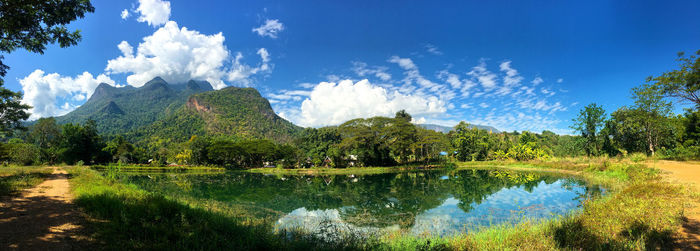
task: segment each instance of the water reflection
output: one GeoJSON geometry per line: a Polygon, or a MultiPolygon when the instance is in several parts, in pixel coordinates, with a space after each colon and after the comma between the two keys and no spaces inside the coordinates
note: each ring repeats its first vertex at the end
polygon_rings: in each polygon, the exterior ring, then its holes
{"type": "Polygon", "coordinates": [[[196,199],[211,200],[230,205],[248,205],[252,208],[262,208],[276,218],[276,226],[281,229],[301,228],[311,232],[321,232],[330,230],[364,232],[401,229],[417,235],[426,234],[446,235],[506,222],[517,222],[524,218],[545,218],[563,214],[578,207],[583,200],[600,194],[602,189],[569,177],[507,171],[464,170],[460,171],[436,171],[406,172],[370,175],[329,175],[321,176],[299,175],[265,175],[233,172],[209,175],[130,175],[123,177],[142,188],[176,196],[185,196],[196,199]]]}

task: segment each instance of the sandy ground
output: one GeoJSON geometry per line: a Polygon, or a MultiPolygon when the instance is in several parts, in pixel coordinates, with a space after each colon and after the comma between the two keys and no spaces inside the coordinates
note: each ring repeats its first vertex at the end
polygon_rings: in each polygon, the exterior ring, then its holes
{"type": "Polygon", "coordinates": [[[84,227],[85,219],[77,208],[72,202],[73,198],[71,193],[66,171],[55,167],[52,175],[42,183],[35,187],[27,190],[19,196],[11,198],[4,198],[0,203],[0,250],[70,250],[79,249],[83,250],[90,249],[90,240],[86,236],[84,227]]]}
{"type": "MultiPolygon", "coordinates": [[[[697,190],[695,191],[700,191],[700,166],[700,162],[688,162],[666,161],[661,160],[654,163],[647,163],[651,166],[662,170],[667,178],[673,181],[689,184],[697,190]]],[[[682,226],[681,233],[682,240],[679,249],[688,250],[700,250],[700,201],[690,201],[691,206],[684,212],[687,219],[682,226]]]]}

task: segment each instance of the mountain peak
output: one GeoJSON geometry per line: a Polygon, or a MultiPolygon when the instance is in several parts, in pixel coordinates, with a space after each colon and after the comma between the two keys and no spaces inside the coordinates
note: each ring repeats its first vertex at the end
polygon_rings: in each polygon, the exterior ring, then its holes
{"type": "Polygon", "coordinates": [[[168,85],[169,85],[166,81],[159,77],[155,77],[155,78],[145,83],[142,88],[150,90],[152,89],[163,88],[169,88],[168,85]]]}
{"type": "Polygon", "coordinates": [[[117,88],[108,84],[103,82],[98,85],[91,96],[90,99],[99,99],[112,95],[117,88]]]}
{"type": "Polygon", "coordinates": [[[188,90],[199,91],[211,91],[214,89],[213,88],[209,82],[205,81],[199,81],[191,80],[187,82],[186,87],[188,90]]]}

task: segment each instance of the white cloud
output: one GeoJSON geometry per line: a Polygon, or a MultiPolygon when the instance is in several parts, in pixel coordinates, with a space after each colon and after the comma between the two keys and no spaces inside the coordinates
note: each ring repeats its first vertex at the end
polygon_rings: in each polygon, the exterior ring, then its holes
{"type": "Polygon", "coordinates": [[[560,78],[556,80],[557,83],[561,83],[565,80],[562,78],[560,78]]]}
{"type": "Polygon", "coordinates": [[[478,105],[482,108],[487,108],[490,106],[486,103],[483,102],[478,105]]]}
{"type": "Polygon", "coordinates": [[[439,78],[449,83],[452,88],[459,89],[462,87],[462,83],[458,75],[450,73],[446,70],[445,70],[438,72],[438,78],[439,78]]]}
{"type": "Polygon", "coordinates": [[[310,89],[316,86],[316,84],[310,83],[305,83],[307,82],[298,84],[299,87],[306,89],[310,89]]]}
{"type": "Polygon", "coordinates": [[[486,67],[485,60],[481,60],[478,66],[473,67],[471,71],[466,74],[473,77],[481,84],[481,86],[487,91],[492,89],[496,87],[497,83],[497,75],[489,71],[486,67]]]}
{"type": "Polygon", "coordinates": [[[367,80],[362,80],[354,83],[350,80],[344,80],[337,83],[321,82],[310,92],[308,97],[302,103],[299,110],[289,110],[280,114],[301,125],[315,127],[329,125],[336,125],[355,118],[364,118],[376,116],[393,116],[396,111],[404,109],[415,117],[446,113],[446,104],[435,96],[423,96],[415,94],[404,94],[397,91],[389,91],[382,87],[373,85],[367,80]]]}
{"type": "Polygon", "coordinates": [[[534,78],[531,82],[534,86],[536,86],[544,82],[544,81],[541,77],[538,77],[534,78]]]}
{"type": "Polygon", "coordinates": [[[135,11],[141,14],[136,21],[143,22],[147,22],[151,26],[156,27],[165,24],[169,21],[171,10],[169,1],[155,0],[139,0],[139,5],[135,11]]]}
{"type": "Polygon", "coordinates": [[[277,38],[277,34],[285,29],[284,25],[276,19],[271,20],[267,19],[264,24],[259,27],[255,28],[252,29],[252,31],[263,37],[267,36],[271,38],[277,38]]]}
{"type": "Polygon", "coordinates": [[[372,75],[378,78],[383,81],[387,81],[391,80],[391,74],[387,73],[388,68],[386,67],[368,67],[367,63],[357,61],[353,61],[352,64],[353,65],[352,69],[357,75],[361,77],[372,76],[372,75]]]}
{"type": "Polygon", "coordinates": [[[246,86],[250,84],[251,75],[270,72],[272,67],[269,63],[270,55],[263,47],[256,52],[261,58],[261,63],[255,67],[242,64],[243,55],[239,52],[231,61],[230,52],[224,44],[225,38],[221,33],[206,35],[194,30],[190,30],[185,27],[180,28],[176,22],[169,21],[151,35],[143,38],[143,42],[139,44],[135,53],[133,48],[127,41],[123,41],[117,46],[123,54],[117,58],[108,61],[105,71],[110,74],[124,73],[131,74],[126,78],[129,84],[137,87],[158,76],[171,83],[185,82],[191,79],[207,80],[217,89],[227,86],[223,81],[224,77],[234,84],[246,86]]]}
{"type": "Polygon", "coordinates": [[[126,9],[124,9],[121,13],[121,19],[125,20],[126,19],[130,16],[130,12],[126,9]]]}
{"type": "Polygon", "coordinates": [[[413,62],[410,58],[401,58],[397,56],[393,56],[389,58],[388,62],[398,64],[404,71],[405,78],[402,80],[405,85],[401,88],[407,92],[414,92],[421,94],[425,92],[437,93],[442,99],[448,100],[452,99],[455,95],[453,91],[440,84],[434,82],[428,79],[421,75],[419,69],[413,62]],[[415,90],[412,86],[413,82],[414,83],[418,84],[419,88],[415,90]]]}
{"type": "Polygon", "coordinates": [[[30,119],[33,120],[42,117],[59,116],[71,111],[78,106],[71,102],[80,101],[84,101],[92,95],[96,87],[101,83],[106,83],[114,86],[115,82],[107,76],[103,74],[98,75],[95,79],[92,74],[85,72],[75,77],[70,77],[62,76],[56,73],[47,74],[43,71],[38,69],[33,72],[19,81],[24,93],[22,102],[32,106],[30,119]]]}
{"type": "Polygon", "coordinates": [[[514,69],[510,66],[511,61],[505,61],[499,65],[500,70],[506,74],[503,78],[503,85],[498,88],[495,94],[502,95],[506,95],[511,94],[515,87],[519,86],[524,77],[519,75],[518,71],[514,69]]]}
{"type": "Polygon", "coordinates": [[[251,82],[250,76],[260,73],[269,73],[271,70],[271,66],[269,63],[270,59],[270,55],[265,48],[260,48],[257,52],[261,59],[261,62],[258,66],[254,67],[241,63],[243,57],[241,53],[237,53],[230,71],[227,74],[227,80],[241,86],[250,86],[251,82]]]}
{"type": "Polygon", "coordinates": [[[443,53],[434,45],[430,44],[426,44],[425,49],[426,47],[426,51],[434,55],[442,55],[443,53]]]}

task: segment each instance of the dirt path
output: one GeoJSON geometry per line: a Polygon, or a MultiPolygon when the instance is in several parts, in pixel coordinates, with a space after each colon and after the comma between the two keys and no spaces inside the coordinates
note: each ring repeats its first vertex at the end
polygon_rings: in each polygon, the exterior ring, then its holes
{"type": "Polygon", "coordinates": [[[68,174],[62,168],[54,168],[52,175],[41,184],[33,188],[26,190],[19,196],[11,198],[6,198],[0,201],[0,250],[12,249],[27,250],[60,250],[89,249],[90,240],[86,237],[84,226],[85,220],[72,202],[73,198],[70,192],[70,186],[68,180],[68,174]]]}
{"type": "MultiPolygon", "coordinates": [[[[665,175],[668,179],[682,183],[689,184],[697,190],[695,191],[700,191],[700,162],[688,162],[666,161],[661,160],[654,163],[647,163],[652,167],[658,168],[664,171],[665,175]]],[[[681,236],[683,239],[680,247],[678,248],[689,250],[700,250],[700,201],[690,201],[690,206],[684,213],[687,219],[684,223],[681,230],[681,236]]]]}

